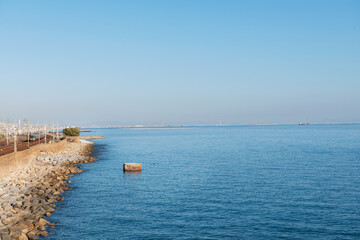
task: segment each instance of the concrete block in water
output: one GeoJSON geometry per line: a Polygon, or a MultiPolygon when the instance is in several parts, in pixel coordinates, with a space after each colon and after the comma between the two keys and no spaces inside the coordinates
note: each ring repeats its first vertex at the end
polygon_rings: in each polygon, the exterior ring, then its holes
{"type": "Polygon", "coordinates": [[[123,166],[123,171],[141,171],[142,169],[142,164],[140,163],[124,163],[123,166]]]}

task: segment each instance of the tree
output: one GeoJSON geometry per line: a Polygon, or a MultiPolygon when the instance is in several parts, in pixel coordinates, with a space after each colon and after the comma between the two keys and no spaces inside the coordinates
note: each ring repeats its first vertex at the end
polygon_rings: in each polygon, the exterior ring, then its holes
{"type": "Polygon", "coordinates": [[[76,128],[66,128],[64,129],[63,130],[63,134],[66,136],[80,136],[80,129],[76,128]]]}

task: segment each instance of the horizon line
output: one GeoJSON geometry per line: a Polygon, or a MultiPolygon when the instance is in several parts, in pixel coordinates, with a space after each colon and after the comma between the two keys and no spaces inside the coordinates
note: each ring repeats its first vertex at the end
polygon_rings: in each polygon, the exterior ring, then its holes
{"type": "MultiPolygon", "coordinates": [[[[79,126],[79,128],[94,128],[92,129],[99,128],[161,128],[182,127],[226,127],[247,126],[280,126],[299,125],[299,123],[272,123],[270,124],[236,124],[208,125],[204,125],[194,124],[190,125],[184,124],[180,124],[158,125],[144,125],[140,124],[128,125],[119,125],[111,124],[104,126],[92,126],[92,127],[84,125],[83,126],[79,126]]],[[[360,122],[345,122],[341,123],[308,123],[305,125],[345,125],[360,124],[360,122]]]]}

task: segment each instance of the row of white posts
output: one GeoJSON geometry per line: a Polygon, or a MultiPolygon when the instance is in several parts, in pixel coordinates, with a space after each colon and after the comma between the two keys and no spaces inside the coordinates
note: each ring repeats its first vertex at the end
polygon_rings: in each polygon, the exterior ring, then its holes
{"type": "Polygon", "coordinates": [[[35,125],[31,125],[28,120],[24,120],[22,126],[20,119],[18,124],[4,123],[0,122],[0,135],[6,136],[5,137],[7,146],[9,146],[9,142],[13,137],[14,145],[14,152],[17,152],[17,138],[18,136],[26,134],[27,138],[28,148],[30,147],[30,135],[33,134],[38,134],[39,139],[39,143],[41,143],[41,134],[44,134],[45,142],[46,145],[47,141],[47,133],[52,131],[52,135],[53,141],[55,140],[55,136],[54,131],[56,131],[56,139],[59,140],[59,128],[58,124],[56,125],[39,125],[41,124],[35,125]]]}

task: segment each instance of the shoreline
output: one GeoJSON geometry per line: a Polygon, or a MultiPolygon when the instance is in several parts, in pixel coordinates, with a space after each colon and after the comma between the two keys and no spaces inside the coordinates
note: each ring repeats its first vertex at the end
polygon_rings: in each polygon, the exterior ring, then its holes
{"type": "Polygon", "coordinates": [[[83,171],[78,168],[78,164],[91,163],[98,160],[91,156],[94,147],[94,143],[80,138],[80,141],[72,142],[67,141],[64,147],[54,152],[45,152],[39,151],[35,159],[31,160],[30,164],[26,165],[19,169],[12,171],[6,176],[0,178],[0,240],[17,239],[25,240],[30,239],[37,239],[48,236],[47,227],[54,228],[54,224],[49,223],[45,218],[51,216],[55,210],[56,202],[60,202],[64,201],[63,192],[72,190],[69,186],[70,178],[75,174],[83,171]]]}

